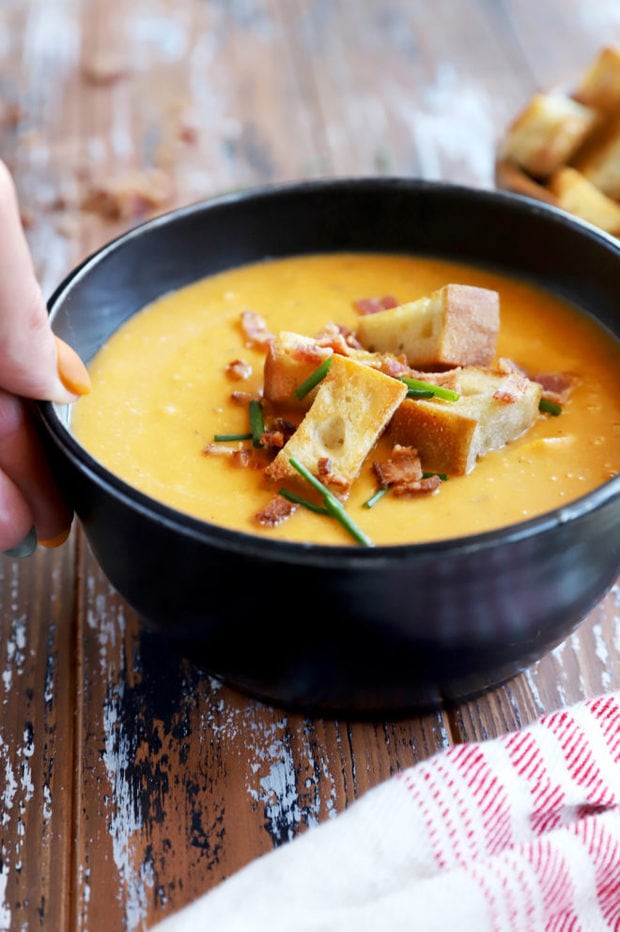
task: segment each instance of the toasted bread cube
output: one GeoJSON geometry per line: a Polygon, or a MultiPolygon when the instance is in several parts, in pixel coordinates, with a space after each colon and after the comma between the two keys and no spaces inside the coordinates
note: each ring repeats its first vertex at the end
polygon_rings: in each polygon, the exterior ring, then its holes
{"type": "Polygon", "coordinates": [[[571,96],[580,103],[592,108],[611,112],[620,110],[620,44],[615,44],[602,48],[596,58],[584,74],[579,85],[571,96]]]}
{"type": "Polygon", "coordinates": [[[538,383],[514,374],[503,374],[476,367],[467,367],[460,374],[460,398],[455,403],[438,399],[405,399],[393,416],[389,429],[390,436],[395,442],[416,448],[424,469],[458,475],[469,474],[479,459],[491,450],[499,449],[528,429],[537,418],[542,389],[538,383]]]}
{"type": "Polygon", "coordinates": [[[620,117],[606,123],[574,160],[572,167],[577,168],[593,185],[610,198],[620,201],[620,117]]]}
{"type": "Polygon", "coordinates": [[[549,182],[549,187],[557,199],[558,205],[567,211],[595,225],[613,235],[620,235],[620,204],[608,197],[579,172],[575,169],[568,167],[563,167],[553,174],[549,182]]]}
{"type": "Polygon", "coordinates": [[[316,387],[302,399],[296,399],[295,391],[333,352],[332,348],[319,346],[313,338],[289,331],[282,331],[270,343],[265,359],[263,393],[266,399],[277,404],[305,410],[310,406],[316,393],[316,387]]]}
{"type": "Polygon", "coordinates": [[[299,479],[299,475],[289,462],[289,457],[294,457],[343,499],[347,497],[367,455],[385,428],[396,409],[406,395],[407,389],[404,383],[344,356],[334,354],[329,372],[319,385],[313,402],[297,429],[264,472],[272,480],[299,479]]]}
{"type": "Polygon", "coordinates": [[[512,159],[536,177],[545,178],[570,159],[594,127],[598,118],[597,111],[583,105],[567,96],[556,93],[539,93],[534,96],[526,107],[509,126],[502,148],[502,156],[512,159]]]}
{"type": "Polygon", "coordinates": [[[409,366],[425,369],[440,369],[466,365],[487,365],[495,358],[499,328],[499,296],[496,291],[460,284],[448,284],[427,296],[407,304],[361,317],[355,334],[364,347],[371,351],[405,355],[409,366]]]}

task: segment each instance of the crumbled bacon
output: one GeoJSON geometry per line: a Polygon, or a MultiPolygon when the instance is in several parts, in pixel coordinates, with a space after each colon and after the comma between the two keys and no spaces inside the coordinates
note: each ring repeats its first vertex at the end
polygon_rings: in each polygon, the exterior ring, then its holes
{"type": "Polygon", "coordinates": [[[148,211],[166,206],[172,200],[174,189],[171,177],[160,169],[152,168],[141,171],[133,171],[107,180],[92,186],[87,192],[80,205],[83,210],[95,212],[106,218],[115,220],[134,219],[148,211]]]}
{"type": "Polygon", "coordinates": [[[317,344],[324,347],[331,347],[334,351],[345,355],[349,355],[351,349],[362,349],[362,345],[355,335],[354,331],[343,325],[332,322],[328,322],[318,333],[315,337],[317,344]]]}
{"type": "Polygon", "coordinates": [[[504,357],[499,357],[497,364],[497,370],[502,374],[516,374],[527,378],[527,373],[520,365],[510,358],[504,357]]]}
{"type": "Polygon", "coordinates": [[[296,429],[295,425],[283,418],[276,418],[273,424],[261,435],[260,442],[262,447],[282,448],[295,431],[296,429]]]}
{"type": "Polygon", "coordinates": [[[297,343],[289,349],[289,354],[292,359],[299,362],[305,362],[314,364],[318,367],[330,353],[327,347],[320,347],[317,343],[307,344],[297,343]]]}
{"type": "Polygon", "coordinates": [[[317,462],[317,476],[323,483],[341,491],[343,493],[347,493],[350,488],[350,482],[333,470],[333,466],[329,457],[321,457],[317,462]]]}
{"type": "Polygon", "coordinates": [[[236,390],[230,393],[230,399],[233,404],[240,406],[248,406],[250,401],[254,399],[255,396],[249,392],[236,390]]]}
{"type": "Polygon", "coordinates": [[[268,348],[269,344],[275,339],[274,334],[268,329],[265,319],[259,314],[249,310],[244,310],[241,314],[241,327],[247,343],[260,348],[268,348]]]}
{"type": "Polygon", "coordinates": [[[551,372],[547,373],[539,373],[531,377],[533,381],[535,381],[541,385],[543,389],[543,398],[549,401],[559,404],[565,403],[578,380],[577,374],[568,372],[551,372]]]}
{"type": "Polygon", "coordinates": [[[381,297],[374,297],[359,299],[353,302],[353,306],[359,315],[365,315],[372,314],[398,306],[400,302],[392,295],[385,295],[381,297]]]}
{"type": "Polygon", "coordinates": [[[249,468],[257,470],[265,468],[269,461],[269,456],[265,450],[252,447],[244,447],[233,451],[231,455],[231,461],[234,466],[245,468],[249,468]]]}
{"type": "Polygon", "coordinates": [[[252,447],[234,447],[222,443],[214,442],[206,445],[202,451],[203,455],[216,455],[228,458],[233,465],[241,468],[264,469],[269,461],[269,454],[264,450],[252,447]]]}
{"type": "Polygon", "coordinates": [[[243,360],[239,359],[235,359],[228,363],[225,369],[226,374],[231,380],[240,381],[248,379],[252,373],[252,366],[243,360]]]}
{"type": "Polygon", "coordinates": [[[260,526],[272,528],[276,527],[293,514],[297,506],[280,495],[275,495],[262,510],[255,515],[255,520],[260,526]]]}
{"type": "Polygon", "coordinates": [[[442,480],[438,475],[424,476],[417,450],[411,447],[396,444],[393,448],[391,458],[382,462],[376,461],[372,463],[373,470],[381,488],[390,488],[393,494],[398,497],[422,493],[434,492],[440,485],[442,480]]]}
{"type": "Polygon", "coordinates": [[[513,372],[505,377],[501,385],[493,394],[493,398],[504,403],[509,404],[514,403],[525,394],[529,380],[513,372]]]}

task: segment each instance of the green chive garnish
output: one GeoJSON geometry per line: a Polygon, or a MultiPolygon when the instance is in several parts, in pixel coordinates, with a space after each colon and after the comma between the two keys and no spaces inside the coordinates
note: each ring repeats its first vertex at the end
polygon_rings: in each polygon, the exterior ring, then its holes
{"type": "Polygon", "coordinates": [[[289,462],[294,469],[311,484],[314,489],[319,492],[323,499],[325,507],[329,514],[338,520],[342,525],[358,543],[370,547],[374,546],[370,539],[352,520],[336,497],[304,466],[295,457],[290,457],[289,462]]]}
{"type": "Polygon", "coordinates": [[[280,488],[278,494],[289,501],[302,506],[316,513],[324,515],[330,515],[327,509],[316,504],[284,488],[280,488]]]}
{"type": "Polygon", "coordinates": [[[260,447],[260,439],[264,432],[264,423],[262,407],[259,401],[254,399],[249,404],[249,414],[251,430],[251,436],[254,447],[260,447]]]}
{"type": "Polygon", "coordinates": [[[413,398],[417,399],[422,398],[429,398],[434,397],[435,393],[431,390],[421,390],[408,388],[406,398],[413,398]]]}
{"type": "Polygon", "coordinates": [[[377,490],[370,498],[363,503],[362,507],[368,508],[372,508],[389,490],[389,486],[387,486],[377,490]]]}
{"type": "Polygon", "coordinates": [[[225,442],[238,441],[252,439],[253,435],[252,433],[238,433],[236,434],[232,433],[230,434],[215,434],[213,438],[214,442],[225,442]]]}
{"type": "Polygon", "coordinates": [[[308,378],[295,389],[294,394],[297,399],[301,400],[326,376],[330,369],[333,356],[329,355],[323,362],[308,378]]]}
{"type": "MultiPolygon", "coordinates": [[[[432,396],[450,401],[457,401],[460,397],[459,393],[447,388],[423,381],[403,376],[399,379],[406,384],[409,389],[418,392],[430,392],[432,396]]],[[[425,395],[417,397],[431,397],[425,395]]]]}
{"type": "Polygon", "coordinates": [[[541,398],[539,404],[539,411],[543,413],[547,413],[553,416],[559,416],[562,412],[562,407],[558,404],[544,398],[541,398]]]}

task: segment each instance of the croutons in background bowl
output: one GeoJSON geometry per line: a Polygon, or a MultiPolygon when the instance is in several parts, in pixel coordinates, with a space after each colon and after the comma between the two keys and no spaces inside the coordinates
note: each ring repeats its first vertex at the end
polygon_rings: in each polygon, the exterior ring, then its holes
{"type": "MultiPolygon", "coordinates": [[[[39,411],[54,465],[96,558],[113,586],[162,640],[162,651],[172,644],[211,675],[274,704],[326,714],[374,715],[428,709],[476,695],[521,671],[570,634],[615,582],[620,566],[620,479],[619,475],[569,505],[519,524],[474,536],[395,546],[328,546],[272,540],[208,524],[160,504],[121,481],[88,454],[72,435],[68,410],[43,402],[39,411]]],[[[588,311],[619,337],[620,247],[616,240],[554,208],[518,195],[401,178],[352,178],[298,182],[230,194],[177,210],[144,224],[101,249],[66,278],[49,301],[54,330],[89,361],[116,328],[153,299],[211,273],[268,257],[348,250],[399,252],[441,257],[489,267],[533,282],[588,311]]]]}

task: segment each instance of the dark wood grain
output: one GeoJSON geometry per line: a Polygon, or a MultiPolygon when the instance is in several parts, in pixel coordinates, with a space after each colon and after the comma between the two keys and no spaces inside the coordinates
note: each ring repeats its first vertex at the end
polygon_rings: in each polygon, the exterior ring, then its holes
{"type": "MultiPolygon", "coordinates": [[[[506,125],[535,89],[569,84],[607,40],[620,37],[620,6],[613,0],[490,0],[414,2],[407,0],[173,0],[85,0],[81,3],[10,0],[0,8],[0,154],[14,170],[37,272],[47,295],[79,260],[153,211],[136,211],[114,219],[83,209],[83,199],[98,181],[153,167],[172,183],[170,198],[153,209],[163,210],[232,188],[321,175],[396,173],[492,187],[495,147],[506,125]]],[[[27,561],[0,560],[0,929],[144,930],[255,858],[342,811],[370,787],[453,743],[488,738],[525,725],[542,713],[620,686],[619,593],[617,586],[565,642],[527,671],[483,697],[437,713],[384,722],[313,719],[265,705],[221,684],[167,650],[111,588],[77,527],[60,551],[41,551],[27,561]]]]}

